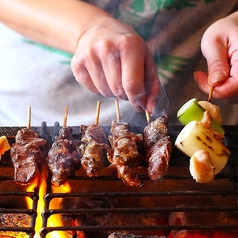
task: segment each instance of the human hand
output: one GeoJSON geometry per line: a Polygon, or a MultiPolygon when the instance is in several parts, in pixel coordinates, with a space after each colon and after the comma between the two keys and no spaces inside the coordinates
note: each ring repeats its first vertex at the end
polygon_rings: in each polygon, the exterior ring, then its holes
{"type": "Polygon", "coordinates": [[[194,77],[200,89],[209,95],[210,88],[214,85],[213,98],[221,99],[229,103],[238,103],[238,36],[238,11],[225,18],[219,20],[213,24],[208,28],[204,34],[202,39],[201,46],[202,52],[207,61],[208,69],[208,74],[204,72],[198,71],[194,73],[194,77]]]}
{"type": "Polygon", "coordinates": [[[149,50],[146,44],[140,36],[131,28],[113,18],[106,17],[98,21],[96,25],[91,26],[80,38],[78,42],[77,49],[71,62],[71,67],[75,77],[78,82],[93,92],[108,97],[114,97],[122,99],[129,100],[131,104],[136,110],[147,109],[149,113],[152,113],[156,104],[161,89],[155,65],[149,50]]]}

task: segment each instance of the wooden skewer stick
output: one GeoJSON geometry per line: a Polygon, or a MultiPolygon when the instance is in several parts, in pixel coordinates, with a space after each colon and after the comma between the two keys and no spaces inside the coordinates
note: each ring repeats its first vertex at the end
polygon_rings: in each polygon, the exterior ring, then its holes
{"type": "Polygon", "coordinates": [[[101,102],[99,101],[97,101],[96,115],[95,121],[95,125],[98,125],[100,112],[100,108],[101,102]]]}
{"type": "Polygon", "coordinates": [[[120,112],[118,100],[117,98],[115,101],[116,112],[117,118],[117,122],[120,122],[121,120],[120,116],[120,112]]]}
{"type": "Polygon", "coordinates": [[[213,85],[210,89],[210,90],[208,98],[208,102],[210,102],[212,98],[214,87],[213,85]]]}
{"type": "Polygon", "coordinates": [[[32,107],[28,106],[27,111],[27,129],[30,129],[31,123],[31,108],[32,107]]]}
{"type": "Polygon", "coordinates": [[[145,109],[146,118],[148,125],[150,122],[150,116],[147,109],[146,111],[145,109]]]}
{"type": "Polygon", "coordinates": [[[65,110],[63,123],[63,127],[66,127],[67,125],[68,111],[69,107],[70,106],[66,105],[65,110]]]}

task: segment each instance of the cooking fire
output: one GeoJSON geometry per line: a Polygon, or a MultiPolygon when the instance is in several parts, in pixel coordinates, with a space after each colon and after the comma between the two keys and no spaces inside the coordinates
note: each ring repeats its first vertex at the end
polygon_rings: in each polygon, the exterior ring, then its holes
{"type": "MultiPolygon", "coordinates": [[[[224,145],[230,152],[229,158],[221,171],[215,174],[209,182],[201,183],[194,179],[189,168],[190,158],[175,146],[175,141],[182,130],[183,126],[168,126],[169,115],[165,115],[151,122],[147,117],[148,125],[144,128],[133,126],[121,121],[118,110],[117,119],[110,127],[103,127],[99,125],[97,112],[95,125],[67,126],[65,115],[62,127],[57,123],[52,127],[43,122],[40,127],[0,127],[0,136],[6,136],[10,145],[3,154],[0,163],[0,237],[47,237],[98,238],[150,238],[223,237],[227,238],[238,237],[238,176],[237,172],[238,140],[238,126],[224,126],[225,134],[223,139],[224,145]],[[159,162],[155,162],[155,158],[160,158],[159,162]],[[21,159],[27,156],[27,160],[21,159]]],[[[99,103],[96,110],[100,109],[99,103]]]]}

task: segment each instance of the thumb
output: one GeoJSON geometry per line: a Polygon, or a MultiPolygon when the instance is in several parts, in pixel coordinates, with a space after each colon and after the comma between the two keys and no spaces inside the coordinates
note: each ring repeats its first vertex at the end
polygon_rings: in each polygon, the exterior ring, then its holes
{"type": "Polygon", "coordinates": [[[206,44],[202,44],[202,50],[203,54],[206,59],[208,68],[208,84],[212,86],[217,86],[223,84],[229,76],[230,72],[230,68],[228,60],[227,49],[228,51],[227,47],[220,42],[216,40],[211,42],[207,41],[206,44]]]}

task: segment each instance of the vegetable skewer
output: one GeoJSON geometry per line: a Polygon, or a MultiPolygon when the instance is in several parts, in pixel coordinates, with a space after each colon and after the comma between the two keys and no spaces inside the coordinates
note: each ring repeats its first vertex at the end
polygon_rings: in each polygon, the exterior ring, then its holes
{"type": "Polygon", "coordinates": [[[211,118],[209,113],[205,110],[203,119],[199,122],[196,121],[192,121],[185,126],[180,133],[177,138],[175,142],[176,147],[180,149],[184,153],[190,157],[190,172],[194,179],[198,182],[202,183],[206,183],[212,181],[215,175],[221,171],[225,166],[227,162],[230,155],[229,149],[224,145],[223,141],[224,137],[216,132],[211,126],[211,118]]]}

